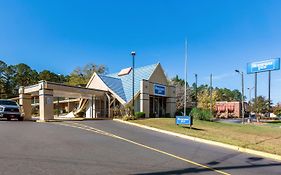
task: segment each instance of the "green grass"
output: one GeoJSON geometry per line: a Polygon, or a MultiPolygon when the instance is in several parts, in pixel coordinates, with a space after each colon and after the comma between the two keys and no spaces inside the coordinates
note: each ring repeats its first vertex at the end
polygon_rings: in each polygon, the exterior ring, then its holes
{"type": "Polygon", "coordinates": [[[194,121],[193,129],[189,129],[189,127],[177,126],[174,118],[153,118],[149,119],[129,121],[131,122],[145,125],[174,132],[201,138],[220,142],[247,148],[270,153],[275,154],[281,155],[281,128],[272,127],[264,125],[263,126],[251,125],[247,124],[245,125],[226,123],[199,121],[198,120],[194,121]]]}
{"type": "Polygon", "coordinates": [[[275,121],[267,122],[268,127],[269,126],[276,127],[281,127],[281,121],[277,120],[279,121],[275,121]]]}

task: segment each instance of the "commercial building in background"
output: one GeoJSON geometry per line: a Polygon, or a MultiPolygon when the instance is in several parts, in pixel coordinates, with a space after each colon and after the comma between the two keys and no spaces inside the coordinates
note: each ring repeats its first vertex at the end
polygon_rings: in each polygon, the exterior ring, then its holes
{"type": "Polygon", "coordinates": [[[86,117],[89,118],[109,117],[113,117],[116,113],[116,111],[124,109],[128,106],[132,105],[132,99],[134,98],[135,102],[135,112],[144,112],[146,117],[153,117],[174,116],[176,108],[176,96],[175,87],[168,84],[168,80],[166,76],[160,63],[156,63],[158,64],[148,65],[143,67],[135,68],[135,92],[134,97],[132,95],[132,68],[123,69],[119,72],[111,74],[105,75],[101,75],[94,73],[86,87],[91,88],[99,90],[106,91],[110,92],[104,98],[85,100],[81,100],[79,105],[78,110],[86,109],[86,117]]]}
{"type": "MultiPolygon", "coordinates": [[[[241,102],[237,101],[228,102],[226,101],[218,101],[220,102],[216,102],[215,107],[215,113],[216,117],[221,118],[237,118],[242,117],[242,107],[241,102]]],[[[244,102],[245,110],[245,112],[249,112],[248,108],[249,108],[247,103],[244,102]]]]}

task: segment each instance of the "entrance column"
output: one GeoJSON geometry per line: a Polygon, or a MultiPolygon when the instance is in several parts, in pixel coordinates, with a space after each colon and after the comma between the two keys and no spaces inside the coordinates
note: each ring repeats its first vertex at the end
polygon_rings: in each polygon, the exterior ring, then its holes
{"type": "Polygon", "coordinates": [[[169,112],[171,116],[174,116],[176,111],[176,96],[175,92],[176,90],[174,86],[170,86],[169,89],[169,96],[166,101],[166,109],[168,114],[169,112]]]}
{"type": "Polygon", "coordinates": [[[40,90],[39,91],[39,100],[40,116],[40,120],[50,120],[54,119],[54,115],[53,111],[54,107],[53,100],[53,90],[47,89],[42,89],[40,90]]]}
{"type": "Polygon", "coordinates": [[[140,111],[145,113],[145,117],[148,118],[150,114],[149,113],[150,109],[149,108],[149,82],[145,80],[141,80],[140,85],[140,111]]]}
{"type": "Polygon", "coordinates": [[[32,116],[31,118],[32,113],[31,98],[31,94],[24,94],[24,87],[20,87],[19,92],[19,104],[21,107],[21,109],[24,114],[24,120],[31,120],[32,116]]]}

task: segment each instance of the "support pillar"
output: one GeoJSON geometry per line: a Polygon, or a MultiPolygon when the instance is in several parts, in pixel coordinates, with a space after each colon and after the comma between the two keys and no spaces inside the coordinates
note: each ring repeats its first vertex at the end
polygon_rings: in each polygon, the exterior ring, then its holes
{"type": "Polygon", "coordinates": [[[108,118],[111,118],[111,110],[110,105],[111,107],[111,102],[110,95],[106,93],[107,98],[108,102],[108,118]]]}
{"type": "Polygon", "coordinates": [[[148,118],[150,116],[149,101],[149,82],[145,80],[142,80],[140,83],[140,112],[144,112],[145,113],[145,117],[148,118]]]}
{"type": "Polygon", "coordinates": [[[170,86],[169,89],[169,96],[166,101],[166,106],[167,110],[166,108],[167,113],[169,113],[172,118],[175,114],[176,110],[176,94],[175,92],[176,90],[174,86],[170,86]]]}
{"type": "Polygon", "coordinates": [[[96,108],[95,103],[96,99],[95,101],[96,98],[93,96],[92,98],[87,101],[89,101],[88,103],[88,107],[86,113],[86,118],[97,118],[96,112],[96,108]]]}
{"type": "Polygon", "coordinates": [[[24,87],[20,87],[19,92],[19,104],[21,107],[21,111],[23,114],[24,120],[31,120],[32,116],[31,117],[32,113],[32,108],[31,103],[32,97],[31,99],[31,94],[24,94],[24,87]]]}
{"type": "Polygon", "coordinates": [[[40,116],[40,120],[44,121],[45,120],[50,120],[54,119],[54,115],[53,108],[54,110],[53,97],[53,90],[46,89],[42,89],[40,90],[39,91],[39,100],[40,116]]]}

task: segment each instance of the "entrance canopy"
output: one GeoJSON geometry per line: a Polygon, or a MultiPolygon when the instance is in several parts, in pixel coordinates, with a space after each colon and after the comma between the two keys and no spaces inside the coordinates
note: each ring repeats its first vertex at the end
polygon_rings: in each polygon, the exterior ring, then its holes
{"type": "Polygon", "coordinates": [[[34,85],[23,87],[19,90],[23,90],[23,92],[20,91],[20,94],[26,94],[39,95],[39,91],[44,89],[53,91],[53,96],[56,97],[75,98],[91,99],[94,95],[95,97],[102,96],[108,91],[99,90],[90,88],[79,87],[75,86],[71,86],[57,83],[44,81],[40,81],[39,83],[34,85]]]}
{"type": "Polygon", "coordinates": [[[77,98],[86,99],[90,99],[102,97],[109,92],[107,91],[88,88],[72,86],[56,83],[44,81],[40,81],[39,83],[31,86],[21,87],[19,90],[19,102],[23,109],[24,115],[25,115],[25,119],[30,119],[31,117],[31,96],[34,95],[39,96],[40,119],[41,120],[47,120],[54,119],[53,110],[53,97],[77,98]]]}

